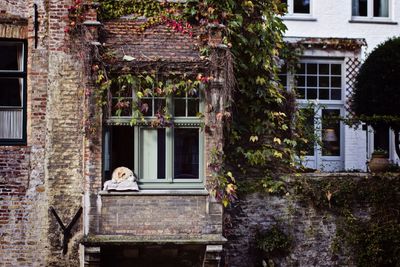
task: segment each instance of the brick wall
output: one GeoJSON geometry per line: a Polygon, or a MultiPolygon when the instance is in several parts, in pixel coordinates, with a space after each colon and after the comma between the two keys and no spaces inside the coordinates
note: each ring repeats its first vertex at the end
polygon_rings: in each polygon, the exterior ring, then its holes
{"type": "Polygon", "coordinates": [[[143,241],[147,239],[153,239],[178,240],[182,239],[191,240],[191,239],[204,240],[222,235],[222,210],[219,204],[214,204],[207,201],[208,195],[195,195],[166,193],[164,196],[159,194],[153,195],[149,194],[145,195],[132,193],[131,195],[111,194],[105,194],[101,196],[101,211],[97,218],[96,223],[92,223],[93,234],[110,235],[120,235],[133,236],[143,241]]]}
{"type": "MultiPolygon", "coordinates": [[[[0,147],[0,250],[0,262],[5,266],[77,266],[79,262],[78,245],[85,232],[89,233],[89,225],[96,225],[104,218],[105,223],[109,220],[120,202],[126,204],[132,201],[131,197],[103,197],[109,208],[99,213],[98,194],[102,187],[101,166],[101,112],[94,107],[93,96],[93,85],[89,80],[88,74],[90,49],[79,39],[75,39],[63,31],[67,21],[67,8],[72,4],[72,0],[29,1],[7,0],[0,8],[0,37],[28,39],[27,112],[27,146],[0,147]],[[55,218],[49,210],[53,207],[66,226],[81,206],[85,207],[83,215],[74,226],[66,255],[62,254],[62,232],[55,218]],[[95,132],[88,134],[85,128],[88,116],[92,118],[97,127],[95,132]],[[37,37],[34,30],[33,4],[37,4],[39,28],[37,37]],[[36,36],[38,40],[37,47],[34,47],[36,36]]],[[[179,233],[186,237],[206,234],[220,236],[222,230],[220,205],[210,201],[207,195],[200,196],[135,196],[133,201],[137,206],[144,205],[142,212],[151,214],[149,221],[157,221],[159,215],[164,213],[164,224],[169,219],[171,226],[174,219],[181,218],[181,224],[177,224],[169,230],[165,226],[160,224],[149,226],[149,233],[168,234],[175,237],[179,233]],[[154,207],[156,200],[165,199],[155,211],[154,207]]],[[[127,38],[133,42],[124,53],[142,59],[194,62],[191,67],[204,67],[203,63],[196,65],[201,60],[196,49],[196,40],[168,29],[162,24],[141,35],[134,33],[129,36],[123,35],[135,24],[124,22],[125,26],[121,29],[121,24],[109,24],[109,38],[105,45],[112,45],[121,53],[127,38]]],[[[207,134],[207,151],[221,143],[222,133],[220,124],[215,124],[213,131],[207,134]]],[[[97,233],[111,231],[112,225],[108,227],[102,228],[97,233]]],[[[138,224],[138,229],[146,230],[138,224]]],[[[94,19],[92,11],[90,19],[94,19]]]]}
{"type": "MultiPolygon", "coordinates": [[[[232,267],[241,267],[245,261],[247,266],[261,266],[262,259],[256,248],[256,238],[257,232],[264,232],[277,225],[285,234],[291,238],[291,244],[288,253],[274,257],[275,266],[355,266],[353,259],[344,246],[340,248],[341,252],[335,253],[332,246],[335,240],[338,218],[335,213],[328,210],[320,210],[311,204],[299,200],[294,192],[295,188],[288,186],[289,193],[282,196],[274,196],[263,193],[254,193],[241,197],[235,208],[229,210],[225,217],[225,234],[229,241],[225,247],[225,255],[226,265],[232,267]]],[[[334,176],[346,179],[359,179],[364,175],[349,174],[316,174],[306,179],[328,180],[334,176]]],[[[356,216],[367,216],[369,209],[364,203],[357,203],[352,212],[356,216]]]]}
{"type": "Polygon", "coordinates": [[[103,32],[105,48],[110,48],[114,51],[121,61],[124,54],[135,57],[139,61],[159,60],[180,61],[200,61],[200,56],[196,46],[197,42],[195,38],[191,38],[188,34],[179,33],[163,24],[155,26],[145,30],[143,33],[139,31],[140,25],[144,22],[128,20],[118,20],[104,23],[105,32],[103,32]]]}
{"type": "Polygon", "coordinates": [[[83,49],[73,50],[70,37],[63,32],[67,17],[67,8],[72,4],[72,0],[56,1],[30,1],[5,0],[0,7],[0,38],[16,38],[28,40],[27,111],[27,146],[0,147],[0,251],[0,263],[5,266],[50,266],[77,265],[78,261],[77,245],[80,236],[77,230],[81,229],[79,221],[74,229],[68,254],[64,256],[61,252],[61,233],[60,228],[54,217],[49,211],[49,207],[54,207],[65,224],[69,223],[77,209],[81,206],[83,188],[81,184],[83,172],[82,160],[83,134],[82,113],[84,76],[83,59],[79,53],[84,53],[83,49]],[[34,13],[34,3],[38,8],[38,42],[35,48],[34,13]]]}
{"type": "MultiPolygon", "coordinates": [[[[87,189],[85,197],[85,221],[86,247],[97,246],[103,247],[127,242],[131,245],[143,242],[154,242],[159,239],[172,244],[183,240],[190,242],[199,242],[204,245],[208,243],[213,244],[219,244],[223,242],[222,233],[222,206],[205,193],[192,195],[184,192],[159,191],[155,192],[107,193],[101,192],[101,131],[92,134],[87,143],[85,151],[85,188],[87,189]]],[[[143,33],[137,30],[141,22],[135,22],[123,19],[104,23],[104,27],[101,36],[101,42],[109,52],[114,52],[117,62],[109,62],[113,66],[125,64],[136,69],[143,65],[147,67],[160,63],[164,69],[172,68],[181,71],[210,73],[214,70],[207,69],[207,62],[201,59],[197,47],[197,39],[193,38],[186,34],[178,33],[164,25],[160,25],[146,29],[143,33]],[[124,55],[133,56],[135,60],[128,63],[121,60],[124,55]]],[[[209,128],[205,135],[205,151],[204,156],[206,160],[204,167],[207,179],[211,179],[211,171],[208,167],[210,151],[216,147],[222,150],[222,122],[217,121],[215,114],[220,110],[207,105],[205,113],[205,120],[209,128]]],[[[212,83],[206,94],[206,102],[210,104],[213,98],[216,108],[220,103],[217,83],[212,83]]],[[[101,129],[99,111],[92,111],[97,125],[101,129]]]]}

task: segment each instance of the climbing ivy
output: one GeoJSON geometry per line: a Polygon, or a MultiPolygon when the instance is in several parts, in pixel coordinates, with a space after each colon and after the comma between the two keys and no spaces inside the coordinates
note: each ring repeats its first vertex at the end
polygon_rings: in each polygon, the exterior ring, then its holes
{"type": "MultiPolygon", "coordinates": [[[[248,175],[250,170],[253,175],[266,178],[266,187],[270,187],[268,180],[274,173],[283,172],[293,168],[298,144],[305,141],[301,136],[296,118],[300,114],[296,111],[295,96],[285,90],[280,82],[278,75],[285,60],[288,64],[295,62],[296,54],[283,40],[283,33],[287,29],[280,18],[286,11],[286,5],[279,0],[256,1],[246,0],[197,0],[175,1],[127,0],[116,1],[99,0],[98,16],[102,21],[123,17],[142,20],[140,31],[163,23],[173,30],[197,39],[199,52],[204,60],[208,60],[218,69],[224,69],[226,62],[232,62],[226,73],[221,90],[225,100],[223,111],[218,114],[218,119],[226,123],[224,154],[217,177],[221,177],[219,185],[224,187],[222,199],[232,199],[235,189],[232,171],[239,176],[248,175]],[[215,43],[214,39],[223,40],[215,43]],[[218,59],[222,55],[223,59],[218,59]]],[[[149,75],[140,73],[118,77],[113,77],[108,69],[100,62],[94,66],[97,76],[98,92],[100,105],[106,104],[107,91],[115,84],[130,86],[134,83],[143,84],[143,90],[137,93],[148,94],[149,75]]],[[[182,75],[178,84],[183,83],[185,88],[192,88],[185,81],[189,76],[182,75]]],[[[201,75],[201,82],[212,78],[209,74],[195,73],[195,77],[201,75]]],[[[106,51],[102,56],[112,63],[113,55],[106,51]]],[[[144,108],[139,103],[134,108],[141,120],[140,112],[144,108]]],[[[152,84],[151,89],[159,88],[163,87],[152,84]]],[[[129,61],[134,59],[128,56],[124,59],[129,61]]],[[[121,102],[119,106],[124,109],[125,104],[121,102]]]]}
{"type": "Polygon", "coordinates": [[[236,83],[232,107],[233,119],[227,134],[225,149],[227,163],[238,172],[245,174],[250,170],[257,170],[259,175],[269,177],[272,172],[283,171],[293,166],[295,151],[300,136],[296,133],[297,129],[294,125],[294,117],[296,116],[294,96],[284,90],[279,81],[278,75],[283,59],[294,57],[283,40],[283,34],[286,28],[278,16],[283,15],[287,7],[278,0],[260,1],[241,1],[193,0],[187,2],[185,13],[189,20],[200,25],[208,25],[212,23],[221,23],[226,26],[224,38],[224,43],[229,47],[234,59],[234,75],[236,83]]]}
{"type": "Polygon", "coordinates": [[[357,266],[400,266],[400,174],[388,173],[367,177],[360,177],[358,180],[353,177],[331,177],[321,180],[303,178],[299,178],[293,183],[296,190],[295,195],[299,200],[313,204],[319,210],[334,213],[337,218],[337,227],[336,238],[332,246],[334,252],[341,252],[344,248],[348,248],[353,256],[357,266]],[[369,211],[363,216],[354,212],[359,208],[369,211]]]}

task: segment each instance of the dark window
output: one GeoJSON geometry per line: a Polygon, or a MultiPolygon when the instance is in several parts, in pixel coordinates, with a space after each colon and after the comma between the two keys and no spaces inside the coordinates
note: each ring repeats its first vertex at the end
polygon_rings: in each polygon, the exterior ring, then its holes
{"type": "Polygon", "coordinates": [[[0,144],[7,145],[13,145],[24,144],[26,141],[26,60],[26,42],[23,41],[0,39],[0,144]]]}
{"type": "Polygon", "coordinates": [[[352,0],[352,15],[354,16],[369,17],[369,18],[376,17],[389,17],[389,0],[352,0]],[[371,9],[372,6],[372,11],[371,9]]]}
{"type": "Polygon", "coordinates": [[[322,156],[340,156],[341,151],[340,146],[340,110],[334,109],[322,109],[322,140],[323,144],[322,149],[322,156]]]}
{"type": "Polygon", "coordinates": [[[141,189],[182,188],[202,188],[202,162],[200,155],[202,141],[201,128],[201,108],[200,104],[202,88],[194,87],[186,91],[180,90],[170,95],[158,93],[155,88],[145,90],[139,86],[127,88],[115,82],[109,91],[112,104],[108,108],[105,131],[103,152],[104,156],[104,179],[110,179],[113,171],[118,167],[124,166],[132,170],[136,175],[141,189]],[[144,116],[138,120],[136,107],[139,107],[144,116]],[[143,96],[139,98],[136,92],[142,92],[143,96]],[[158,122],[168,119],[166,124],[158,122]]]}
{"type": "Polygon", "coordinates": [[[342,85],[341,64],[325,63],[301,63],[295,74],[295,79],[296,81],[298,98],[312,100],[310,99],[331,100],[341,100],[342,89],[342,85]]]}
{"type": "Polygon", "coordinates": [[[374,127],[374,150],[385,150],[383,151],[389,152],[389,129],[390,128],[382,126],[384,127],[374,127]]]}
{"type": "Polygon", "coordinates": [[[195,178],[199,178],[199,129],[178,128],[174,130],[174,177],[179,179],[180,178],[188,178],[192,179],[195,178]]]}
{"type": "Polygon", "coordinates": [[[388,17],[389,15],[389,0],[374,0],[374,9],[373,16],[376,17],[388,17]]]}
{"type": "Polygon", "coordinates": [[[368,6],[368,1],[366,0],[354,0],[352,1],[353,9],[353,16],[367,16],[368,14],[367,10],[368,6]]]}
{"type": "Polygon", "coordinates": [[[308,14],[310,13],[310,0],[294,0],[293,13],[308,14]]]}
{"type": "Polygon", "coordinates": [[[126,167],[134,171],[134,128],[129,126],[114,125],[106,128],[105,132],[104,145],[104,169],[105,179],[111,179],[111,175],[113,170],[119,167],[126,167]]]}

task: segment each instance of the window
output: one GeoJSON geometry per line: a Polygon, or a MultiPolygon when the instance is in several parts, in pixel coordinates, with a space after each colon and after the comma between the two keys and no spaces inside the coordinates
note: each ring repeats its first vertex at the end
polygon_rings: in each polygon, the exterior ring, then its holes
{"type": "Polygon", "coordinates": [[[104,135],[104,177],[110,180],[112,171],[116,168],[122,166],[132,169],[139,179],[139,185],[141,189],[182,188],[204,188],[203,181],[203,160],[202,156],[203,138],[203,133],[201,128],[202,120],[200,116],[202,109],[200,92],[196,91],[178,93],[168,96],[156,93],[148,94],[138,100],[135,90],[131,89],[123,92],[113,92],[111,115],[108,120],[104,135]],[[128,125],[135,115],[131,107],[137,105],[142,107],[143,120],[138,120],[134,127],[128,125]],[[171,114],[167,122],[167,117],[161,114],[171,114]],[[123,106],[122,110],[116,107],[123,106]]]}
{"type": "Polygon", "coordinates": [[[344,79],[343,62],[339,60],[311,59],[303,59],[298,66],[295,74],[285,71],[284,66],[279,77],[283,86],[289,90],[295,84],[299,106],[304,117],[304,133],[306,137],[310,142],[298,148],[306,153],[303,163],[307,168],[318,169],[328,171],[337,171],[343,169],[343,127],[340,118],[343,112],[344,97],[343,90],[344,79]]]}
{"type": "Polygon", "coordinates": [[[319,100],[342,100],[342,65],[338,63],[331,63],[321,61],[321,62],[302,62],[294,77],[297,83],[297,91],[299,99],[310,100],[318,99],[319,100]]]}
{"type": "Polygon", "coordinates": [[[10,40],[0,39],[0,122],[0,144],[5,145],[13,145],[24,144],[26,141],[26,79],[26,42],[18,40],[10,40]]]}
{"type": "Polygon", "coordinates": [[[390,4],[390,0],[352,0],[352,16],[354,17],[369,18],[389,18],[389,14],[390,10],[389,6],[390,4]]]}
{"type": "Polygon", "coordinates": [[[288,14],[291,15],[295,14],[304,15],[310,15],[311,13],[311,0],[282,0],[283,3],[287,4],[288,8],[288,14]]]}

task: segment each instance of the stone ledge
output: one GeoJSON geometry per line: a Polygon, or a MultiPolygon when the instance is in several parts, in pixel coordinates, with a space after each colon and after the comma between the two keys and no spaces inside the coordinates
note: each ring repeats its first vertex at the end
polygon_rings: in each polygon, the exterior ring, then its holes
{"type": "Polygon", "coordinates": [[[134,236],[112,235],[88,235],[82,240],[82,244],[86,246],[116,245],[165,245],[169,244],[180,245],[188,245],[192,244],[207,245],[221,245],[226,243],[227,239],[220,235],[212,235],[192,236],[188,236],[180,237],[175,235],[171,236],[134,236]]]}
{"type": "Polygon", "coordinates": [[[108,196],[165,196],[163,195],[170,196],[208,196],[209,192],[204,189],[200,189],[202,190],[144,190],[135,192],[133,191],[121,191],[119,192],[115,191],[111,191],[109,192],[104,190],[99,192],[99,195],[107,197],[108,196]]]}

